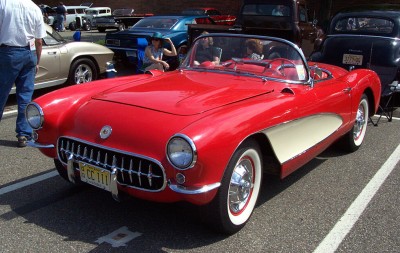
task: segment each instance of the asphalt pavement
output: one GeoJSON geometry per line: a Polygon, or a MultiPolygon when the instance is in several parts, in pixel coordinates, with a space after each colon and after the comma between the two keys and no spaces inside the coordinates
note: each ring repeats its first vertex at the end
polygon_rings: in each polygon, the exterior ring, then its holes
{"type": "Polygon", "coordinates": [[[396,119],[390,123],[384,118],[377,127],[368,126],[365,142],[359,150],[353,153],[343,153],[336,145],[329,148],[316,158],[285,179],[265,176],[257,206],[248,224],[237,234],[230,236],[217,234],[201,224],[196,207],[183,203],[168,204],[156,203],[130,198],[122,202],[115,202],[109,193],[91,186],[74,186],[58,176],[52,160],[46,157],[34,148],[16,148],[14,135],[15,114],[9,114],[0,122],[0,252],[67,252],[219,252],[291,252],[295,253],[306,252],[324,253],[335,252],[400,252],[400,196],[399,192],[400,166],[397,162],[400,156],[400,121],[396,119]]]}
{"type": "Polygon", "coordinates": [[[313,252],[317,253],[342,252],[400,252],[400,165],[398,161],[400,157],[400,119],[396,117],[391,123],[383,117],[378,126],[369,125],[363,146],[355,153],[344,153],[338,146],[334,145],[285,179],[265,176],[257,206],[248,224],[237,234],[229,236],[214,233],[202,224],[196,207],[183,203],[167,204],[155,203],[129,198],[122,202],[115,202],[109,193],[91,186],[74,186],[58,176],[52,160],[33,148],[17,148],[14,130],[16,115],[11,109],[3,118],[0,124],[0,252],[92,252],[275,252],[313,252]]]}

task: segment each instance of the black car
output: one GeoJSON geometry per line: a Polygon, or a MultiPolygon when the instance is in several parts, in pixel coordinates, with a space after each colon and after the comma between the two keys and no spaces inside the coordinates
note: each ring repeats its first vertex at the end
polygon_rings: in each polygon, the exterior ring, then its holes
{"type": "Polygon", "coordinates": [[[356,6],[344,9],[338,12],[332,19],[325,37],[315,49],[314,53],[309,57],[311,61],[326,63],[336,65],[349,70],[356,68],[368,68],[374,70],[380,77],[382,88],[382,92],[381,105],[386,106],[390,95],[394,94],[391,100],[393,106],[400,106],[400,85],[399,87],[400,74],[400,5],[392,4],[380,4],[378,5],[370,5],[356,6]]]}

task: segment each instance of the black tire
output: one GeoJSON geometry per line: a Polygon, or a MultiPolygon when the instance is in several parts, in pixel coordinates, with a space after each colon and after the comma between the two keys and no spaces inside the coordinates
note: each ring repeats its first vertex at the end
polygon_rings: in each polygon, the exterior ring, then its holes
{"type": "Polygon", "coordinates": [[[68,26],[68,27],[71,31],[75,31],[76,29],[76,23],[75,22],[71,22],[68,26]]]}
{"type": "Polygon", "coordinates": [[[91,60],[87,58],[80,58],[72,63],[71,66],[67,83],[70,85],[84,83],[96,80],[98,78],[98,74],[97,69],[95,63],[91,60]]]}
{"type": "Polygon", "coordinates": [[[216,196],[211,203],[205,206],[201,207],[201,213],[203,221],[211,227],[219,232],[230,234],[236,233],[247,223],[253,211],[259,195],[262,179],[262,159],[260,149],[258,143],[253,140],[248,140],[241,144],[234,153],[227,167],[221,182],[221,185],[216,196]]]}
{"type": "Polygon", "coordinates": [[[363,143],[369,118],[369,109],[368,98],[364,93],[360,100],[357,112],[355,117],[355,121],[354,125],[350,131],[343,136],[342,140],[344,149],[349,152],[353,152],[359,149],[362,144],[363,143]]]}
{"type": "Polygon", "coordinates": [[[122,31],[126,29],[125,24],[121,23],[118,25],[118,26],[117,30],[120,31],[122,31]]]}
{"type": "Polygon", "coordinates": [[[98,30],[97,28],[98,32],[103,33],[107,30],[104,28],[98,28],[98,30]]]}
{"type": "Polygon", "coordinates": [[[90,31],[91,30],[91,26],[90,23],[84,23],[82,27],[83,30],[86,31],[90,31]]]}

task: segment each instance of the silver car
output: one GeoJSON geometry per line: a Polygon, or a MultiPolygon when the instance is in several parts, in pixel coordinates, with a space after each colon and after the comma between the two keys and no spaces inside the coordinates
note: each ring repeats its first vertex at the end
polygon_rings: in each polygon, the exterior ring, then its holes
{"type": "MultiPolygon", "coordinates": [[[[35,79],[35,89],[43,88],[57,85],[68,84],[78,84],[92,81],[98,79],[100,75],[105,73],[107,64],[112,61],[114,53],[111,50],[104,46],[88,42],[68,42],[50,26],[46,24],[47,35],[43,40],[43,47],[38,72],[35,79]]],[[[15,93],[15,86],[11,92],[11,93],[15,93]]]]}

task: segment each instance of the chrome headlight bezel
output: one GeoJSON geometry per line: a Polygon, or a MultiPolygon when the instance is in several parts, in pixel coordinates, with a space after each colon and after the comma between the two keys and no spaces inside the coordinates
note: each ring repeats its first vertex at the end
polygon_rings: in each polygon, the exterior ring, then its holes
{"type": "Polygon", "coordinates": [[[33,102],[32,102],[28,104],[25,109],[25,116],[28,123],[31,127],[32,129],[37,130],[41,128],[43,124],[44,120],[44,114],[42,109],[37,103],[33,102]]]}
{"type": "Polygon", "coordinates": [[[192,139],[187,136],[183,134],[176,134],[170,138],[167,144],[166,149],[166,155],[169,162],[173,167],[179,170],[186,170],[194,167],[197,160],[197,150],[195,145],[192,139]]]}

